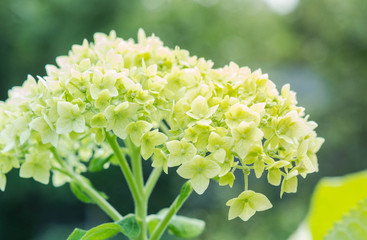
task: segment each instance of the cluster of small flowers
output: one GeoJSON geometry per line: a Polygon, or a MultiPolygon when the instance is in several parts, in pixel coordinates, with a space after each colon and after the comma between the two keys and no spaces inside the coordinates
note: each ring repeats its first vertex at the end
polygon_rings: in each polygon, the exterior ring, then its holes
{"type": "MultiPolygon", "coordinates": [[[[4,191],[6,180],[5,174],[13,168],[20,168],[20,176],[26,178],[32,177],[42,183],[48,184],[52,169],[60,167],[50,151],[51,146],[57,148],[63,157],[76,171],[83,172],[87,170],[85,162],[97,157],[108,157],[112,152],[105,142],[106,132],[111,131],[122,140],[129,138],[141,151],[141,155],[145,160],[152,158],[152,167],[162,167],[167,174],[169,167],[178,167],[177,172],[180,176],[191,181],[194,190],[200,195],[208,188],[210,178],[218,178],[220,185],[233,185],[235,177],[233,173],[237,168],[247,175],[253,170],[258,179],[266,170],[269,183],[276,186],[281,185],[281,192],[296,192],[298,175],[304,176],[318,170],[316,154],[324,140],[315,134],[316,123],[308,120],[303,108],[296,106],[295,92],[290,91],[289,85],[284,86],[279,94],[273,82],[259,70],[252,72],[246,67],[241,68],[232,62],[223,68],[214,69],[212,62],[192,56],[188,52],[177,47],[173,50],[163,46],[162,42],[154,35],[147,38],[143,31],[139,30],[137,44],[131,39],[126,41],[116,37],[114,30],[108,35],[98,33],[94,35],[94,43],[89,43],[85,40],[82,45],[74,45],[68,55],[56,58],[57,66],[46,65],[47,76],[36,80],[30,75],[22,87],[16,87],[9,91],[9,100],[0,103],[0,188],[4,191]]],[[[227,202],[230,207],[229,219],[239,217],[246,221],[257,211],[265,210],[271,207],[269,200],[262,194],[246,189],[239,196],[227,202]]],[[[68,177],[54,171],[53,176],[53,185],[58,186],[68,181],[68,177]]]]}

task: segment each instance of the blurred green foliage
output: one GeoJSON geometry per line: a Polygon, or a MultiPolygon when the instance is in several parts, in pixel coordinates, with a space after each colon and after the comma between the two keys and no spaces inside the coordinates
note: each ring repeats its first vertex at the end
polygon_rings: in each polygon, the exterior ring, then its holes
{"type": "MultiPolygon", "coordinates": [[[[23,82],[28,74],[44,76],[44,65],[54,62],[56,56],[66,54],[72,44],[81,43],[84,37],[91,41],[94,32],[108,32],[113,29],[123,38],[135,37],[140,26],[149,34],[155,32],[170,48],[176,45],[188,50],[193,54],[213,60],[217,68],[231,61],[254,69],[262,68],[278,86],[288,82],[297,93],[300,105],[306,107],[306,112],[311,114],[311,119],[319,123],[318,134],[325,138],[326,142],[319,153],[320,173],[311,175],[306,181],[300,181],[299,193],[286,196],[279,202],[279,189],[266,186],[265,181],[254,186],[255,190],[268,194],[274,206],[271,210],[258,214],[248,222],[226,220],[228,210],[224,203],[228,196],[236,196],[242,186],[236,186],[232,189],[225,188],[218,192],[215,183],[204,196],[192,196],[183,210],[187,215],[207,220],[207,229],[200,239],[285,239],[295,230],[306,214],[312,190],[317,180],[324,175],[340,175],[366,168],[367,142],[367,30],[367,2],[363,0],[301,0],[296,10],[286,15],[279,15],[271,10],[265,2],[257,0],[188,0],[184,1],[174,0],[48,0],[1,0],[0,8],[0,99],[5,101],[8,89],[23,82]]],[[[15,176],[19,173],[15,171],[9,177],[6,193],[0,193],[0,239],[13,239],[63,239],[76,227],[86,228],[97,225],[107,220],[98,209],[90,205],[82,205],[76,201],[66,186],[56,190],[15,176]],[[18,231],[20,224],[24,230],[18,231]]],[[[106,174],[93,174],[92,179],[98,189],[103,189],[110,197],[112,204],[124,214],[132,211],[133,207],[127,189],[111,184],[118,179],[122,179],[118,169],[112,169],[106,174]]],[[[177,193],[178,186],[183,182],[172,171],[169,176],[163,176],[153,197],[151,206],[153,210],[167,206],[177,193]]],[[[149,162],[145,167],[149,171],[149,162]]]]}
{"type": "Polygon", "coordinates": [[[325,177],[320,180],[314,191],[310,208],[306,221],[314,240],[331,239],[345,239],[345,235],[350,236],[346,239],[361,240],[366,238],[367,231],[362,229],[366,226],[367,220],[366,208],[367,192],[360,189],[367,184],[367,171],[362,171],[360,172],[341,177],[325,177]]]}

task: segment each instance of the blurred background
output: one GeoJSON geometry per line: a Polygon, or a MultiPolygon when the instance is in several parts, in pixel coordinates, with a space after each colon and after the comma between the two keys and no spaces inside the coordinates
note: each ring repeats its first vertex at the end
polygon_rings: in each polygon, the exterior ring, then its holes
{"type": "MultiPolygon", "coordinates": [[[[205,233],[196,239],[210,240],[235,239],[285,239],[294,232],[307,213],[311,195],[318,180],[324,176],[339,176],[367,168],[367,120],[367,0],[214,0],[103,0],[0,0],[0,100],[6,100],[8,88],[22,84],[28,74],[45,76],[45,64],[55,63],[55,56],[66,55],[72,44],[81,44],[84,38],[91,40],[95,32],[108,32],[113,29],[124,39],[135,38],[139,27],[143,28],[148,35],[155,32],[169,48],[177,46],[189,50],[191,54],[213,60],[218,68],[232,61],[255,70],[261,68],[280,89],[283,84],[290,83],[292,90],[296,91],[299,105],[304,106],[311,119],[320,124],[316,132],[327,140],[318,154],[320,171],[300,180],[297,194],[287,194],[279,199],[280,188],[269,185],[264,177],[259,180],[250,177],[250,189],[267,194],[274,206],[271,210],[258,213],[248,222],[237,220],[227,221],[228,208],[224,203],[239,193],[243,183],[236,183],[232,189],[212,183],[208,191],[202,196],[192,195],[182,210],[182,214],[206,220],[207,226],[205,233]]],[[[89,228],[108,220],[97,207],[80,203],[71,193],[68,186],[57,188],[42,185],[31,180],[20,179],[18,171],[14,170],[9,174],[6,192],[0,194],[0,239],[23,240],[63,240],[76,227],[89,228]]],[[[133,204],[126,187],[121,185],[122,179],[119,169],[113,168],[100,173],[89,174],[96,187],[109,195],[111,203],[124,215],[132,211],[133,204]]],[[[163,175],[150,203],[151,214],[169,205],[177,194],[183,181],[172,168],[169,176],[163,175]]],[[[163,240],[175,239],[166,234],[163,240]]],[[[145,168],[148,174],[150,167],[147,162],[145,168]]]]}

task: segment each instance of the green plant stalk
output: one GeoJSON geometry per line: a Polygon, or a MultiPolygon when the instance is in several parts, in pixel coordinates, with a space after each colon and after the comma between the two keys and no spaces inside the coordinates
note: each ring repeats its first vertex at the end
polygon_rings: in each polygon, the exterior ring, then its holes
{"type": "Polygon", "coordinates": [[[186,194],[186,196],[181,196],[182,194],[182,190],[171,205],[168,211],[160,223],[157,225],[152,234],[150,240],[159,240],[166,229],[171,219],[179,210],[187,199],[191,194],[193,190],[191,187],[189,194],[186,194]]]}
{"type": "Polygon", "coordinates": [[[123,219],[123,216],[113,207],[91,186],[83,179],[80,175],[74,174],[73,179],[83,191],[110,217],[115,221],[119,221],[119,220],[123,219]]]}
{"type": "Polygon", "coordinates": [[[110,136],[110,135],[107,131],[106,136],[106,138],[119,162],[120,167],[125,178],[127,182],[129,188],[132,194],[134,201],[135,202],[139,202],[141,197],[141,193],[140,195],[136,184],[135,179],[132,173],[125,157],[122,153],[119,145],[118,144],[115,136],[110,136]]]}
{"type": "Polygon", "coordinates": [[[160,128],[165,134],[169,136],[170,132],[170,129],[162,122],[161,121],[160,128]]]}
{"type": "Polygon", "coordinates": [[[136,202],[135,203],[135,213],[137,218],[140,225],[140,233],[136,240],[147,240],[147,233],[148,229],[146,217],[147,217],[147,200],[145,196],[141,196],[140,201],[136,202]]]}
{"type": "Polygon", "coordinates": [[[245,191],[249,190],[248,189],[248,175],[246,172],[244,175],[244,179],[245,191]]]}
{"type": "Polygon", "coordinates": [[[54,147],[50,148],[54,156],[57,161],[61,166],[62,169],[61,169],[64,174],[66,174],[74,180],[83,191],[112,219],[115,221],[121,220],[124,217],[108,202],[91,186],[85,181],[83,177],[75,173],[65,165],[64,161],[61,158],[54,147]]]}
{"type": "Polygon", "coordinates": [[[144,189],[145,195],[149,200],[149,198],[158,180],[161,175],[162,171],[162,167],[156,167],[158,168],[154,168],[149,177],[147,181],[144,189]]]}
{"type": "Polygon", "coordinates": [[[131,141],[130,139],[127,139],[124,141],[128,149],[129,155],[131,159],[131,161],[134,177],[140,191],[144,188],[144,181],[143,172],[140,154],[140,147],[136,147],[131,141]]]}
{"type": "Polygon", "coordinates": [[[139,237],[136,239],[141,240],[146,240],[147,238],[148,227],[147,222],[147,213],[148,215],[147,207],[149,199],[151,192],[156,184],[161,172],[161,169],[154,168],[154,169],[151,173],[146,184],[147,185],[140,190],[142,190],[141,195],[142,195],[141,202],[137,202],[135,206],[135,212],[140,221],[141,231],[139,237]],[[148,192],[147,190],[148,187],[148,192]]]}
{"type": "Polygon", "coordinates": [[[142,160],[140,154],[140,147],[136,147],[129,138],[125,142],[128,149],[131,160],[132,170],[133,168],[133,174],[135,178],[135,183],[136,181],[139,196],[139,200],[135,202],[135,214],[139,221],[141,229],[140,233],[137,240],[147,240],[147,234],[148,228],[146,220],[147,216],[147,211],[148,199],[145,194],[144,187],[144,180],[142,164],[142,160]]]}

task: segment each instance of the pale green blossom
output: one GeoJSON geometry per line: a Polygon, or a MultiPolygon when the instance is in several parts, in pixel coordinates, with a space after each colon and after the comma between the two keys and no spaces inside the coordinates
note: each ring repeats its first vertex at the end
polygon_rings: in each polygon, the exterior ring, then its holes
{"type": "Polygon", "coordinates": [[[142,137],[141,144],[141,153],[142,157],[146,160],[152,155],[155,148],[157,146],[162,144],[168,139],[166,135],[160,132],[156,129],[156,130],[146,132],[142,137]]]}
{"type": "Polygon", "coordinates": [[[22,164],[20,170],[20,177],[25,178],[33,178],[37,181],[44,184],[48,184],[50,176],[50,171],[51,167],[50,160],[50,152],[34,152],[30,154],[26,154],[26,159],[25,163],[22,164]]]}
{"type": "Polygon", "coordinates": [[[269,183],[273,185],[277,186],[280,184],[282,176],[282,171],[279,169],[287,166],[291,164],[288,161],[282,160],[280,161],[275,162],[267,167],[268,173],[267,178],[269,183]]]}
{"type": "Polygon", "coordinates": [[[293,170],[287,174],[283,180],[281,187],[281,192],[280,194],[281,198],[284,192],[289,193],[294,193],[297,191],[298,181],[297,177],[298,173],[298,171],[297,170],[293,170]]]}
{"type": "Polygon", "coordinates": [[[189,161],[196,155],[197,151],[197,150],[194,145],[188,142],[184,141],[179,141],[175,140],[166,143],[166,146],[169,152],[170,152],[168,160],[168,166],[171,167],[177,166],[187,161],[189,161]]]}
{"type": "Polygon", "coordinates": [[[37,131],[40,134],[42,141],[44,144],[49,143],[56,147],[58,143],[58,135],[52,124],[53,123],[50,123],[47,116],[42,116],[44,117],[39,117],[32,120],[29,125],[31,129],[33,129],[37,131]]]}
{"type": "Polygon", "coordinates": [[[288,147],[296,143],[299,138],[308,134],[311,130],[307,125],[304,119],[301,118],[295,110],[288,113],[283,117],[278,118],[273,120],[272,127],[273,131],[269,137],[269,132],[264,138],[268,138],[269,144],[271,147],[275,148],[279,146],[288,147]]]}
{"type": "Polygon", "coordinates": [[[234,148],[236,152],[242,160],[245,157],[251,144],[259,144],[264,135],[262,131],[255,126],[257,125],[253,122],[247,123],[249,122],[243,121],[238,125],[239,126],[233,128],[231,131],[233,137],[235,141],[235,145],[234,148]]]}
{"type": "Polygon", "coordinates": [[[260,121],[260,117],[259,113],[242,104],[238,103],[237,103],[230,107],[229,111],[225,113],[226,122],[229,127],[232,128],[236,127],[242,123],[243,122],[253,122],[257,125],[260,121]]]}
{"type": "Polygon", "coordinates": [[[90,125],[91,123],[91,127],[96,128],[103,128],[107,126],[107,121],[103,113],[99,113],[95,115],[94,115],[91,120],[90,125]]]}
{"type": "Polygon", "coordinates": [[[223,137],[218,134],[214,132],[212,132],[209,137],[208,141],[207,150],[211,152],[212,157],[217,161],[221,163],[223,163],[225,159],[227,153],[231,148],[233,144],[234,140],[233,138],[227,136],[223,136],[223,137]]]}
{"type": "Polygon", "coordinates": [[[243,192],[236,198],[230,199],[232,200],[227,201],[226,205],[231,207],[230,208],[228,218],[230,220],[239,217],[244,221],[246,221],[254,215],[256,211],[264,211],[272,207],[272,205],[265,195],[249,190],[243,192]]]}
{"type": "Polygon", "coordinates": [[[234,174],[231,172],[226,173],[225,175],[221,176],[219,181],[219,185],[223,186],[228,185],[231,187],[232,187],[234,182],[235,178],[234,174]]]}
{"type": "Polygon", "coordinates": [[[261,177],[265,167],[265,163],[264,159],[270,158],[263,152],[263,149],[261,145],[251,145],[248,150],[246,155],[244,159],[244,163],[247,164],[253,164],[254,169],[256,177],[259,178],[261,177]]]}
{"type": "Polygon", "coordinates": [[[154,155],[153,156],[152,162],[152,166],[158,168],[158,167],[162,167],[163,171],[167,174],[168,174],[168,159],[166,154],[160,149],[155,148],[153,151],[154,155]]]}
{"type": "Polygon", "coordinates": [[[108,89],[106,89],[99,92],[96,100],[95,103],[96,108],[103,110],[109,106],[110,104],[111,97],[110,93],[108,89]]]}
{"type": "Polygon", "coordinates": [[[13,123],[12,124],[8,124],[6,128],[2,131],[0,135],[3,141],[5,142],[6,146],[3,150],[5,152],[10,150],[15,147],[16,144],[19,140],[19,144],[21,145],[25,143],[27,141],[31,134],[31,132],[29,128],[27,119],[25,117],[22,117],[15,119],[13,123]],[[17,137],[19,137],[18,141],[17,137]]]}
{"type": "Polygon", "coordinates": [[[5,190],[6,182],[6,178],[5,174],[1,172],[0,175],[0,190],[4,191],[5,190]]]}
{"type": "Polygon", "coordinates": [[[130,123],[130,124],[127,126],[126,131],[132,141],[136,146],[140,146],[143,135],[147,132],[152,128],[152,124],[145,121],[139,120],[140,121],[130,123]]]}
{"type": "Polygon", "coordinates": [[[135,111],[140,107],[136,104],[125,101],[116,106],[111,105],[105,109],[105,114],[107,121],[107,131],[108,131],[112,130],[117,136],[123,139],[127,138],[126,128],[130,121],[130,117],[134,115],[135,111]]]}
{"type": "Polygon", "coordinates": [[[204,97],[200,96],[196,97],[191,104],[191,110],[187,112],[187,116],[188,115],[194,119],[199,121],[202,125],[209,125],[211,122],[211,120],[209,119],[214,113],[218,107],[218,105],[217,105],[213,107],[209,108],[207,101],[204,97]]]}
{"type": "Polygon", "coordinates": [[[0,151],[0,190],[4,191],[6,186],[6,174],[14,168],[19,168],[19,162],[16,158],[11,155],[14,154],[10,152],[2,153],[0,151]]]}
{"type": "MultiPolygon", "coordinates": [[[[39,182],[48,183],[52,170],[54,187],[70,181],[68,177],[56,170],[61,167],[59,162],[52,158],[50,148],[55,147],[66,165],[77,173],[86,172],[91,160],[100,157],[108,160],[102,168],[119,163],[114,157],[108,158],[112,151],[106,140],[106,134],[114,134],[123,148],[128,145],[122,141],[131,141],[145,160],[151,158],[153,167],[163,169],[167,174],[170,167],[178,167],[177,172],[182,178],[189,179],[195,191],[201,195],[207,188],[211,178],[219,177],[219,185],[232,185],[240,179],[233,177],[239,173],[249,174],[253,171],[258,179],[265,174],[269,183],[277,186],[281,184],[281,194],[296,192],[299,174],[304,177],[319,170],[316,154],[325,140],[315,133],[317,124],[309,119],[304,108],[298,106],[295,94],[287,83],[278,93],[275,85],[260,69],[253,71],[247,67],[241,67],[232,62],[222,68],[214,68],[214,62],[190,55],[188,51],[180,48],[169,49],[155,36],[148,37],[139,29],[138,41],[120,39],[113,30],[109,35],[97,32],[94,36],[94,42],[83,41],[81,45],[73,45],[67,56],[56,57],[56,65],[46,65],[47,76],[35,78],[28,76],[23,86],[10,89],[8,101],[0,103],[0,189],[4,190],[6,183],[6,175],[11,169],[20,167],[21,177],[32,177],[39,182]]],[[[230,219],[237,217],[247,220],[257,211],[268,209],[271,205],[264,195],[246,189],[240,196],[227,202],[230,207],[230,219]]]]}
{"type": "Polygon", "coordinates": [[[177,173],[183,178],[190,179],[193,189],[199,194],[201,194],[208,188],[210,179],[218,175],[220,171],[220,166],[213,161],[208,160],[200,156],[196,155],[192,160],[184,163],[177,169],[177,173]]]}
{"type": "Polygon", "coordinates": [[[85,119],[83,115],[82,116],[81,111],[78,105],[67,102],[58,102],[57,107],[57,111],[59,115],[59,117],[56,123],[56,132],[59,134],[64,134],[69,133],[73,131],[77,133],[81,133],[84,132],[85,126],[85,119]]]}

